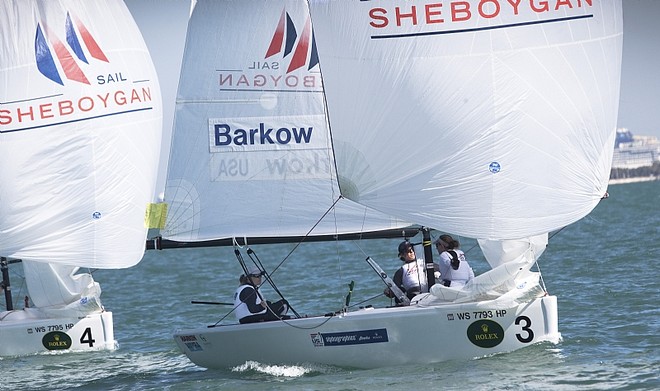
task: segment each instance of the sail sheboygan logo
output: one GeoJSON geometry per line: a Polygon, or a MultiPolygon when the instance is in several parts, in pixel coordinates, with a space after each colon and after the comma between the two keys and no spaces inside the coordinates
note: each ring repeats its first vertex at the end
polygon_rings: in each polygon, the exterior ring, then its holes
{"type": "Polygon", "coordinates": [[[61,85],[64,85],[59,71],[56,65],[51,51],[49,47],[49,41],[54,51],[66,79],[86,84],[90,84],[87,78],[74,58],[73,55],[80,61],[90,64],[81,45],[80,38],[91,57],[97,60],[109,63],[109,61],[97,42],[87,28],[81,21],[74,17],[79,33],[75,31],[70,13],[67,13],[65,26],[66,42],[71,50],[69,50],[65,45],[53,32],[49,30],[47,25],[43,24],[47,32],[48,40],[42,28],[42,23],[38,23],[35,39],[35,54],[38,71],[49,79],[61,85]]]}
{"type": "MultiPolygon", "coordinates": [[[[17,92],[18,96],[8,102],[0,102],[0,133],[7,133],[76,122],[144,110],[151,110],[153,106],[150,80],[143,80],[138,83],[130,80],[130,70],[112,66],[111,62],[97,39],[83,22],[72,13],[67,12],[63,30],[65,38],[61,39],[55,31],[43,21],[37,23],[34,38],[34,50],[36,69],[43,77],[52,82],[53,87],[43,87],[37,92],[33,89],[17,92]]],[[[18,76],[28,78],[33,76],[21,74],[18,76]]]]}
{"type": "Polygon", "coordinates": [[[319,64],[318,54],[310,18],[306,19],[303,29],[299,32],[291,16],[287,11],[283,10],[264,56],[244,65],[241,70],[219,70],[218,81],[221,90],[260,90],[284,91],[292,90],[321,91],[322,84],[319,71],[311,71],[319,64]]]}
{"type": "Polygon", "coordinates": [[[531,0],[527,1],[515,0],[461,0],[459,1],[435,1],[407,2],[401,5],[397,3],[365,2],[368,23],[373,32],[370,39],[397,39],[449,34],[458,34],[544,24],[566,22],[573,20],[594,18],[592,11],[594,0],[531,0]]]}
{"type": "Polygon", "coordinates": [[[289,14],[285,11],[283,11],[264,59],[267,59],[282,52],[285,59],[291,52],[294,52],[289,62],[286,73],[288,74],[306,65],[307,63],[307,70],[310,70],[318,64],[318,54],[309,17],[307,19],[302,34],[295,47],[295,52],[293,49],[296,42],[297,34],[295,26],[289,14]]]}

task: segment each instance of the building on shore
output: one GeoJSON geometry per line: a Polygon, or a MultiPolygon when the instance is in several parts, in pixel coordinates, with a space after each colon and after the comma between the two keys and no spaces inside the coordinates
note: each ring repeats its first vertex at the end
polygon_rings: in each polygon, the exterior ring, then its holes
{"type": "Polygon", "coordinates": [[[621,128],[617,130],[617,136],[614,150],[612,166],[609,183],[613,184],[646,181],[660,180],[660,142],[656,137],[648,136],[635,136],[627,128],[621,128]]]}
{"type": "Polygon", "coordinates": [[[633,169],[641,167],[648,167],[653,166],[654,162],[660,161],[660,142],[656,137],[648,136],[638,136],[634,135],[626,128],[618,128],[614,152],[612,166],[613,169],[633,169]]]}

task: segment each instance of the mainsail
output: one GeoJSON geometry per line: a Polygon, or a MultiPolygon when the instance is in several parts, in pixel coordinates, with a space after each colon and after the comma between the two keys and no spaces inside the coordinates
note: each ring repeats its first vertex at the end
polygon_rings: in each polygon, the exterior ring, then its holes
{"type": "Polygon", "coordinates": [[[393,216],[458,235],[486,239],[517,239],[544,234],[567,225],[589,214],[605,193],[610,171],[617,117],[622,46],[622,6],[620,0],[524,2],[486,1],[413,2],[388,0],[359,2],[311,0],[310,9],[315,30],[342,193],[350,199],[393,216]]]}
{"type": "Polygon", "coordinates": [[[345,199],[338,200],[340,195],[331,140],[326,121],[322,79],[320,75],[315,41],[306,3],[302,1],[277,2],[261,0],[224,2],[221,7],[214,1],[197,1],[189,22],[176,106],[175,120],[165,196],[168,207],[168,218],[162,237],[178,241],[195,242],[222,238],[291,237],[330,235],[401,227],[407,224],[345,199]],[[259,9],[257,18],[254,9],[259,9]]]}

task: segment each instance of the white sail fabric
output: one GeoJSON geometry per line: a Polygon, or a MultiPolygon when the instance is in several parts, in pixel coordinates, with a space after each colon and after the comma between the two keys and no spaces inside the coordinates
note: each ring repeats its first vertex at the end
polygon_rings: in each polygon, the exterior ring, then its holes
{"type": "Polygon", "coordinates": [[[156,73],[142,36],[124,3],[119,0],[100,1],[66,0],[55,1],[19,0],[0,2],[0,255],[24,260],[100,268],[116,268],[132,266],[142,258],[147,230],[144,225],[145,209],[154,197],[162,130],[162,103],[156,73]]]}
{"type": "Polygon", "coordinates": [[[516,282],[520,280],[527,280],[524,285],[519,287],[518,293],[525,294],[532,290],[537,294],[542,292],[541,288],[537,290],[538,285],[539,274],[530,272],[529,268],[534,264],[523,258],[518,258],[517,260],[502,264],[482,274],[477,276],[462,287],[446,287],[442,284],[437,284],[433,285],[430,291],[433,297],[426,296],[424,301],[426,305],[432,303],[435,299],[439,299],[443,301],[462,302],[492,300],[502,296],[507,295],[516,290],[516,282]]]}
{"type": "Polygon", "coordinates": [[[34,305],[41,308],[76,310],[80,313],[88,313],[102,310],[100,302],[101,289],[90,273],[79,273],[79,267],[28,261],[23,261],[23,265],[29,296],[34,305]]]}
{"type": "Polygon", "coordinates": [[[243,0],[239,1],[200,1],[196,3],[189,21],[175,114],[175,120],[165,195],[168,206],[168,217],[162,236],[168,240],[191,241],[236,237],[271,237],[333,234],[379,230],[408,225],[345,199],[340,200],[319,225],[315,225],[340,196],[331,142],[325,114],[322,82],[317,61],[315,44],[306,1],[243,0]]]}
{"type": "Polygon", "coordinates": [[[494,268],[504,263],[513,262],[520,258],[526,259],[532,263],[539,259],[542,253],[544,252],[548,242],[548,234],[546,233],[532,237],[515,240],[477,240],[484,256],[491,267],[494,268]]]}
{"type": "Polygon", "coordinates": [[[456,2],[365,1],[310,0],[310,10],[314,24],[342,193],[348,198],[400,218],[462,236],[489,239],[516,239],[549,232],[578,220],[590,212],[605,193],[610,171],[617,119],[622,45],[622,5],[620,0],[521,2],[471,0],[456,2]]]}

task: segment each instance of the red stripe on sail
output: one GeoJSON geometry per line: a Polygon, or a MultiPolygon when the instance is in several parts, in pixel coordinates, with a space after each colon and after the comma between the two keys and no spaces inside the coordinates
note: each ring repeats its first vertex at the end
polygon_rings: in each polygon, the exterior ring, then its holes
{"type": "Polygon", "coordinates": [[[292,59],[287,70],[287,73],[291,72],[305,65],[307,60],[307,56],[310,42],[311,30],[311,26],[310,19],[308,18],[299,41],[297,45],[292,59]]]}
{"type": "Polygon", "coordinates": [[[278,25],[274,34],[267,52],[265,58],[269,57],[280,52],[282,45],[284,37],[285,13],[283,9],[281,17],[278,23],[278,25]]]}
{"type": "Polygon", "coordinates": [[[46,27],[48,38],[52,45],[59,62],[67,78],[67,79],[80,82],[86,84],[90,84],[88,80],[78,65],[69,51],[61,41],[52,33],[48,27],[46,27]]]}
{"type": "Polygon", "coordinates": [[[74,15],[76,25],[87,48],[92,57],[105,62],[109,62],[109,61],[100,47],[89,31],[83,23],[74,15]]]}

